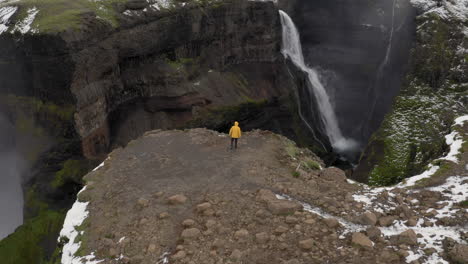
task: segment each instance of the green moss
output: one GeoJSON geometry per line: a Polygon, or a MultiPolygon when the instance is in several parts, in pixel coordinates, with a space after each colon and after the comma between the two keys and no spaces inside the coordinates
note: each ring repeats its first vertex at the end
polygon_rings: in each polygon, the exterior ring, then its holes
{"type": "Polygon", "coordinates": [[[292,171],[291,174],[294,178],[298,178],[300,175],[300,173],[296,171],[292,171]]]}
{"type": "Polygon", "coordinates": [[[89,162],[86,160],[77,160],[71,159],[64,162],[61,170],[55,173],[55,179],[51,182],[51,186],[55,188],[60,188],[65,184],[70,182],[77,184],[81,184],[81,180],[84,175],[89,171],[89,162]]]}
{"type": "Polygon", "coordinates": [[[461,202],[460,201],[459,206],[460,206],[464,208],[468,208],[468,200],[466,200],[461,202]]]}
{"type": "Polygon", "coordinates": [[[311,159],[307,160],[303,163],[308,170],[319,170],[321,168],[320,164],[313,160],[309,160],[311,159]]]}
{"type": "Polygon", "coordinates": [[[119,25],[117,17],[118,15],[115,5],[127,2],[127,0],[112,0],[100,1],[78,0],[20,0],[17,4],[21,10],[18,13],[17,21],[23,20],[26,16],[26,10],[34,7],[38,9],[39,11],[31,27],[40,31],[41,32],[52,33],[59,32],[70,29],[79,29],[83,24],[83,15],[87,13],[93,13],[98,17],[115,27],[119,25]]]}
{"type": "Polygon", "coordinates": [[[454,22],[444,21],[433,15],[429,15],[418,19],[421,25],[418,31],[416,45],[411,54],[411,66],[403,88],[395,100],[392,110],[386,116],[380,128],[371,138],[368,150],[368,163],[372,168],[369,175],[369,183],[373,185],[392,185],[407,177],[421,173],[431,161],[441,156],[447,149],[444,136],[451,132],[451,126],[455,117],[463,113],[462,102],[466,94],[466,89],[462,89],[461,84],[467,81],[457,70],[464,65],[464,57],[456,51],[463,42],[462,27],[454,22]]]}
{"type": "Polygon", "coordinates": [[[39,215],[29,220],[16,230],[15,233],[0,241],[0,257],[2,264],[16,264],[53,263],[58,260],[55,258],[46,259],[46,254],[44,250],[44,244],[54,244],[50,241],[46,241],[51,234],[58,234],[62,227],[65,215],[64,213],[50,210],[43,210],[39,215]]]}

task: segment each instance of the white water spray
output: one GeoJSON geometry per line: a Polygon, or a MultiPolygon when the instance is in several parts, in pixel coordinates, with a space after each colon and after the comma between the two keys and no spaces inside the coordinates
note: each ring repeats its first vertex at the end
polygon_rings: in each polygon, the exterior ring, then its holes
{"type": "Polygon", "coordinates": [[[310,85],[308,86],[309,94],[315,96],[323,123],[328,137],[334,150],[339,153],[344,153],[356,150],[359,146],[357,142],[352,139],[345,138],[342,134],[338,124],[336,116],[328,95],[319,78],[318,74],[315,70],[308,67],[305,63],[301,46],[299,33],[294,23],[286,12],[279,10],[280,14],[282,26],[282,52],[285,57],[289,57],[294,64],[307,74],[310,85]]]}

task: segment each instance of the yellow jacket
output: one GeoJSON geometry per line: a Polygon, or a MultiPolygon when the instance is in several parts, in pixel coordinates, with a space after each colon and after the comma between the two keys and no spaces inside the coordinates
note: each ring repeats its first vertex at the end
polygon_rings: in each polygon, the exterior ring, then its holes
{"type": "Polygon", "coordinates": [[[231,138],[240,138],[241,136],[241,130],[239,126],[238,127],[239,123],[235,121],[234,126],[231,127],[229,134],[231,138]]]}

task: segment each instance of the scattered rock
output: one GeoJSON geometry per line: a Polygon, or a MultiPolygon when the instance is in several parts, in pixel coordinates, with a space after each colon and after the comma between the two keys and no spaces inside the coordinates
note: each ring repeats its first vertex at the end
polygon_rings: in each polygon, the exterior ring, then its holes
{"type": "Polygon", "coordinates": [[[322,178],[329,181],[340,182],[344,182],[348,179],[347,178],[344,171],[338,168],[331,167],[322,170],[319,175],[322,178]]]}
{"type": "Polygon", "coordinates": [[[297,202],[286,200],[281,200],[275,199],[277,200],[269,201],[268,204],[268,208],[270,212],[276,215],[290,215],[294,214],[294,212],[302,209],[302,205],[297,202]]]}
{"type": "Polygon", "coordinates": [[[216,226],[217,224],[218,223],[214,220],[211,219],[207,220],[207,221],[205,225],[208,229],[210,229],[216,226]]]}
{"type": "Polygon", "coordinates": [[[377,221],[377,217],[374,213],[370,212],[366,212],[359,217],[359,221],[361,224],[368,225],[376,225],[377,221]]]}
{"type": "Polygon", "coordinates": [[[233,259],[238,260],[240,260],[242,257],[242,252],[240,250],[236,249],[232,252],[232,253],[230,257],[233,259]]]}
{"type": "Polygon", "coordinates": [[[277,234],[281,234],[286,233],[289,229],[287,227],[283,226],[279,226],[279,227],[275,229],[274,233],[277,234]]]}
{"type": "Polygon", "coordinates": [[[448,252],[448,256],[453,262],[463,264],[468,264],[468,245],[458,244],[457,244],[451,248],[448,252]]]}
{"type": "Polygon", "coordinates": [[[298,219],[295,217],[291,216],[287,216],[285,220],[286,223],[290,224],[294,224],[298,223],[298,219]]]}
{"type": "Polygon", "coordinates": [[[186,257],[186,255],[187,255],[185,251],[181,250],[182,251],[179,251],[175,254],[172,256],[173,261],[174,260],[180,260],[186,257]]]}
{"type": "Polygon", "coordinates": [[[340,226],[340,224],[338,220],[334,218],[327,218],[325,219],[324,220],[325,224],[330,228],[336,228],[340,226]]]}
{"type": "Polygon", "coordinates": [[[272,200],[276,200],[277,199],[275,194],[272,191],[264,189],[260,189],[257,193],[256,198],[259,201],[264,202],[268,202],[272,200]]]}
{"type": "Polygon", "coordinates": [[[137,203],[139,207],[143,208],[148,207],[150,202],[148,201],[150,200],[143,198],[139,198],[141,199],[138,199],[137,203]]]}
{"type": "Polygon", "coordinates": [[[382,236],[380,235],[382,234],[379,228],[378,228],[374,226],[370,227],[366,230],[367,237],[368,236],[370,239],[375,240],[382,236]]]}
{"type": "Polygon", "coordinates": [[[314,241],[311,239],[305,239],[307,240],[303,240],[299,241],[299,247],[304,250],[308,250],[312,249],[314,245],[314,241]]]}
{"type": "Polygon", "coordinates": [[[418,222],[418,218],[416,217],[411,217],[406,223],[407,226],[416,226],[418,222]]]}
{"type": "Polygon", "coordinates": [[[150,253],[155,253],[157,248],[158,247],[154,244],[150,244],[148,247],[147,251],[150,253]]]}
{"type": "Polygon", "coordinates": [[[199,229],[195,228],[184,229],[181,235],[183,239],[192,239],[196,238],[200,236],[201,232],[199,229]]]}
{"type": "Polygon", "coordinates": [[[166,212],[162,212],[164,213],[159,214],[159,218],[162,219],[170,218],[169,217],[170,215],[166,212]]]}
{"type": "Polygon", "coordinates": [[[379,218],[379,220],[378,221],[380,226],[387,227],[391,225],[392,225],[392,224],[396,219],[396,217],[394,216],[386,216],[379,218]]]}
{"type": "Polygon", "coordinates": [[[110,248],[109,251],[109,256],[114,258],[118,256],[119,254],[117,250],[118,249],[112,248],[110,248]]]}
{"type": "Polygon", "coordinates": [[[206,211],[206,210],[211,208],[212,205],[210,204],[212,203],[207,202],[197,205],[196,209],[198,213],[199,212],[200,213],[206,211]]]}
{"type": "Polygon", "coordinates": [[[195,221],[191,219],[187,219],[183,221],[182,224],[184,227],[191,227],[195,225],[195,221]]]}
{"type": "Polygon", "coordinates": [[[262,233],[257,233],[255,236],[257,242],[261,244],[263,244],[267,242],[270,238],[268,234],[265,232],[260,232],[262,233]]]}
{"type": "Polygon", "coordinates": [[[236,231],[234,235],[236,239],[245,239],[249,236],[249,232],[245,229],[241,229],[237,231],[236,231]]]}
{"type": "Polygon", "coordinates": [[[418,245],[417,236],[413,229],[409,229],[401,233],[397,236],[397,240],[399,244],[414,245],[418,245]]]}
{"type": "Polygon", "coordinates": [[[186,202],[187,201],[187,197],[181,194],[177,194],[177,195],[172,196],[168,198],[168,203],[173,205],[182,204],[186,202]]]}
{"type": "Polygon", "coordinates": [[[354,232],[352,236],[352,244],[359,247],[369,248],[373,248],[373,243],[368,237],[361,233],[357,232],[354,232]]]}
{"type": "Polygon", "coordinates": [[[154,194],[155,199],[156,198],[159,198],[163,196],[164,194],[164,192],[160,191],[154,194]]]}

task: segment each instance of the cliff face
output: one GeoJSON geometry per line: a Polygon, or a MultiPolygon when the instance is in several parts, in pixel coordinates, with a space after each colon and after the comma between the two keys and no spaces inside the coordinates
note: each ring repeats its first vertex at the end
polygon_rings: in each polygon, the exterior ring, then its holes
{"type": "Polygon", "coordinates": [[[14,126],[17,143],[21,141],[18,135],[36,139],[33,144],[22,144],[17,146],[31,168],[24,183],[26,224],[6,242],[0,245],[0,257],[10,263],[29,263],[52,256],[56,242],[57,228],[63,219],[63,208],[68,208],[75,196],[82,176],[93,162],[87,161],[103,158],[113,147],[125,144],[149,130],[157,128],[180,128],[204,126],[225,131],[237,119],[244,130],[261,127],[298,139],[305,145],[314,145],[313,139],[296,116],[295,80],[288,72],[281,54],[281,27],[277,9],[272,2],[234,1],[181,4],[166,8],[155,8],[145,1],[130,1],[126,4],[117,3],[107,8],[114,11],[111,21],[97,11],[81,12],[71,20],[78,19],[79,23],[67,21],[57,24],[48,24],[47,17],[58,17],[37,2],[39,11],[30,29],[23,34],[13,32],[30,3],[26,1],[1,3],[0,8],[18,4],[19,10],[6,25],[2,19],[0,26],[9,28],[0,35],[0,93],[0,110],[14,126]],[[37,257],[33,261],[23,248],[30,248],[37,257]],[[24,236],[28,237],[26,244],[22,243],[24,236]]]}
{"type": "Polygon", "coordinates": [[[210,107],[234,105],[251,100],[271,99],[284,93],[285,87],[278,87],[276,76],[281,75],[280,52],[280,27],[276,8],[270,3],[262,3],[238,1],[234,3],[221,3],[216,6],[180,9],[161,18],[149,18],[142,20],[136,13],[134,20],[141,20],[136,25],[114,32],[110,32],[106,37],[84,47],[73,55],[76,66],[71,88],[76,99],[77,111],[75,118],[78,131],[83,140],[84,154],[91,157],[106,153],[111,142],[111,135],[118,141],[127,141],[129,137],[134,137],[149,129],[177,127],[196,117],[198,112],[210,107]]]}
{"type": "Polygon", "coordinates": [[[302,0],[280,2],[289,12],[299,28],[306,62],[320,72],[322,81],[325,85],[335,109],[339,124],[343,134],[360,142],[363,148],[372,133],[379,127],[384,115],[390,107],[394,97],[398,94],[406,67],[415,29],[414,23],[415,11],[407,1],[372,1],[362,0],[349,2],[337,0],[303,1],[302,0]]]}
{"type": "Polygon", "coordinates": [[[438,173],[448,170],[455,165],[451,162],[431,161],[441,157],[448,148],[449,140],[445,141],[445,136],[451,133],[454,129],[452,125],[455,118],[466,114],[466,95],[468,79],[467,74],[468,65],[466,58],[468,46],[466,32],[466,25],[468,18],[465,11],[466,2],[462,1],[458,2],[442,1],[438,3],[431,1],[414,1],[420,13],[416,20],[418,27],[416,41],[412,50],[409,70],[405,77],[405,82],[400,93],[395,99],[391,110],[386,116],[381,126],[373,135],[361,158],[360,164],[353,176],[357,180],[369,182],[376,185],[388,185],[396,183],[408,177],[421,173],[430,163],[442,165],[442,169],[438,173]]]}
{"type": "MultiPolygon", "coordinates": [[[[280,52],[281,36],[280,24],[277,9],[272,2],[224,1],[205,4],[195,3],[158,10],[151,7],[149,3],[117,5],[113,8],[117,11],[118,27],[92,13],[79,14],[81,23],[77,29],[70,29],[57,33],[41,32],[44,23],[38,25],[39,33],[21,35],[8,32],[1,35],[1,69],[8,74],[0,76],[2,94],[31,97],[60,106],[75,107],[74,125],[82,141],[83,153],[88,158],[100,158],[108,152],[112,146],[124,144],[148,130],[156,128],[173,128],[207,124],[213,129],[224,129],[231,120],[214,123],[207,119],[208,114],[232,112],[239,112],[244,104],[259,108],[265,103],[270,107],[270,115],[262,110],[258,117],[249,117],[239,121],[247,128],[259,125],[296,138],[299,130],[273,121],[289,118],[293,115],[288,109],[295,109],[291,88],[294,84],[284,65],[280,52]]],[[[243,118],[237,114],[232,114],[232,118],[243,118]]]]}

